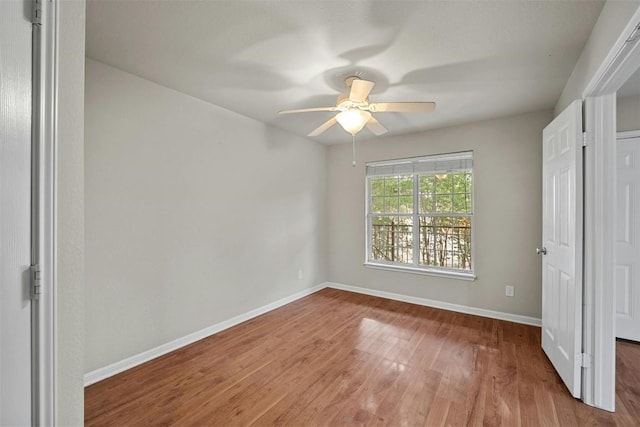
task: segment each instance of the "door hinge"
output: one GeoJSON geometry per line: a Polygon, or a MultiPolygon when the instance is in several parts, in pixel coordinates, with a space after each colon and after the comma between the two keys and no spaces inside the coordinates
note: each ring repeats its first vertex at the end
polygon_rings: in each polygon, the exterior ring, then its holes
{"type": "Polygon", "coordinates": [[[588,132],[582,132],[582,145],[583,147],[587,147],[590,145],[591,141],[591,134],[588,132]]]}
{"type": "Polygon", "coordinates": [[[31,290],[31,300],[38,300],[42,292],[41,283],[41,270],[40,265],[37,264],[30,266],[31,290]]]}
{"type": "Polygon", "coordinates": [[[42,0],[32,0],[32,24],[37,25],[41,25],[42,23],[42,0]]]}
{"type": "Polygon", "coordinates": [[[586,353],[581,353],[579,356],[579,362],[581,367],[586,368],[590,368],[592,363],[592,356],[586,353]]]}

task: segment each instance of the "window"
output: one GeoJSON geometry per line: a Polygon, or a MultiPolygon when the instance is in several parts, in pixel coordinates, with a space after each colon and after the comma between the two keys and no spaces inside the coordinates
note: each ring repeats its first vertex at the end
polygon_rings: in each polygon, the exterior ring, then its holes
{"type": "Polygon", "coordinates": [[[368,163],[366,168],[367,178],[367,265],[429,273],[450,275],[473,279],[472,249],[473,189],[472,152],[450,154],[397,160],[385,162],[368,163]]]}

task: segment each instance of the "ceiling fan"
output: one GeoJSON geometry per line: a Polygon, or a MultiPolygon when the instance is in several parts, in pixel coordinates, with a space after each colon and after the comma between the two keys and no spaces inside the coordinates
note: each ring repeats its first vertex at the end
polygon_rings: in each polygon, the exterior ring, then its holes
{"type": "Polygon", "coordinates": [[[339,94],[335,107],[320,107],[279,111],[280,114],[327,111],[338,111],[336,115],[311,132],[308,136],[318,136],[338,122],[345,131],[354,136],[366,126],[374,135],[382,135],[388,131],[371,113],[395,112],[433,112],[435,108],[435,102],[394,102],[370,103],[368,97],[375,84],[371,81],[361,79],[355,75],[345,78],[345,84],[351,91],[347,94],[339,94]]]}

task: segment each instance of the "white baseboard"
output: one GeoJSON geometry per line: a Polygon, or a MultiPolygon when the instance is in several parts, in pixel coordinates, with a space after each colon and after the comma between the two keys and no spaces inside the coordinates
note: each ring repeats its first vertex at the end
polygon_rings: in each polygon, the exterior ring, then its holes
{"type": "Polygon", "coordinates": [[[330,282],[326,282],[322,285],[326,287],[369,295],[398,301],[447,310],[507,321],[541,327],[541,319],[533,317],[501,312],[479,308],[427,299],[365,288],[330,282]]]}
{"type": "Polygon", "coordinates": [[[331,282],[325,282],[310,288],[296,293],[292,295],[198,331],[107,366],[91,371],[84,375],[84,383],[85,387],[190,344],[275,309],[328,287],[378,297],[425,306],[524,324],[541,327],[541,319],[537,318],[495,311],[399,294],[331,282]]]}
{"type": "Polygon", "coordinates": [[[303,290],[294,294],[253,310],[239,315],[190,334],[120,361],[84,374],[84,383],[85,387],[129,369],[190,344],[224,330],[285,305],[316,292],[326,287],[326,283],[322,283],[311,288],[303,290]]]}

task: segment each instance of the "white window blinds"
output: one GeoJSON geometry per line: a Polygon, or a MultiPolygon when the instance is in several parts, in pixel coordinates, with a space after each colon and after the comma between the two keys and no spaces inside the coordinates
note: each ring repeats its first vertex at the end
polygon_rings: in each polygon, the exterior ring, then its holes
{"type": "Polygon", "coordinates": [[[435,173],[464,171],[472,169],[473,165],[473,152],[462,152],[435,156],[419,157],[394,161],[373,162],[366,164],[366,172],[367,176],[389,176],[419,173],[435,173]]]}

